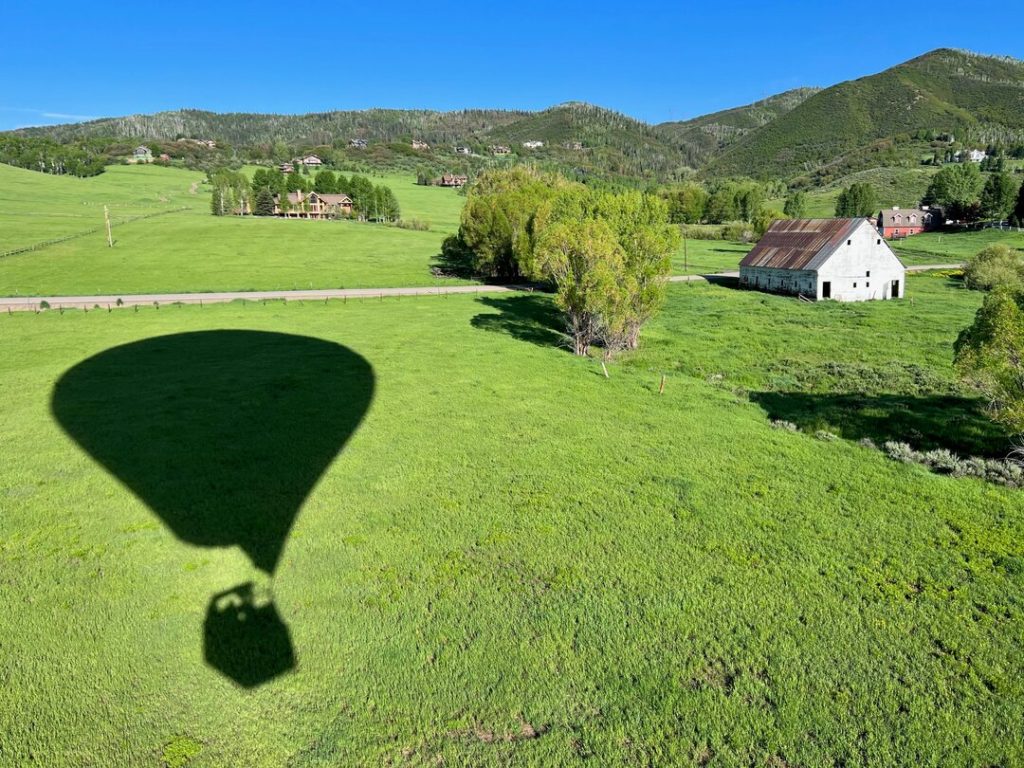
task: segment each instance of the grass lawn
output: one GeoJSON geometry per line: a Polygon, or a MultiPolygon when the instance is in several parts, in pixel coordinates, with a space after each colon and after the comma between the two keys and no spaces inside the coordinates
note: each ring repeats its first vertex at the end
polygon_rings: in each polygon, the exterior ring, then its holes
{"type": "Polygon", "coordinates": [[[999,243],[1004,243],[1014,248],[1024,251],[1024,231],[988,229],[984,230],[963,232],[934,232],[924,233],[893,243],[894,251],[907,263],[934,263],[938,261],[965,261],[986,247],[999,243]]]}
{"type": "Polygon", "coordinates": [[[672,259],[672,271],[675,275],[710,273],[738,270],[740,262],[753,245],[719,240],[701,240],[687,239],[685,245],[685,259],[683,244],[678,248],[672,259]]]}
{"type": "Polygon", "coordinates": [[[430,271],[444,236],[455,230],[464,198],[449,189],[417,187],[411,177],[378,177],[373,180],[390,184],[398,197],[405,217],[431,221],[431,231],[416,231],[348,221],[328,222],[210,216],[208,187],[199,184],[192,195],[192,184],[202,179],[201,174],[151,166],[113,166],[95,179],[59,178],[0,165],[0,203],[12,203],[0,218],[0,248],[25,245],[102,225],[102,205],[109,202],[115,222],[126,216],[190,206],[187,211],[115,226],[115,248],[108,248],[102,232],[0,260],[0,295],[48,295],[267,289],[414,286],[467,281],[434,278],[430,271]],[[40,203],[21,200],[47,200],[48,214],[34,217],[40,203]]]}
{"type": "Polygon", "coordinates": [[[939,277],[911,277],[912,303],[813,304],[710,285],[672,286],[667,310],[651,325],[639,354],[611,365],[611,378],[556,345],[551,300],[541,295],[404,299],[365,303],[229,305],[0,317],[5,460],[0,464],[0,676],[0,763],[56,766],[150,764],[202,766],[471,765],[1017,765],[1024,760],[1024,502],[1019,492],[897,463],[855,441],[864,437],[964,447],[1004,440],[952,382],[950,345],[981,299],[939,277]],[[806,412],[799,433],[771,428],[769,418],[806,412]],[[841,440],[815,438],[819,423],[843,431],[841,440]]]}

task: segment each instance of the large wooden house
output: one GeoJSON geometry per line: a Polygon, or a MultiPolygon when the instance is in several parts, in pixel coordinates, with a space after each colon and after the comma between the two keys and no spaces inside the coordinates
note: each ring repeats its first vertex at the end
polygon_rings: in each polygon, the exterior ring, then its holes
{"type": "Polygon", "coordinates": [[[279,195],[274,195],[274,215],[287,218],[328,219],[351,215],[353,211],[353,200],[347,195],[310,192],[289,192],[286,197],[287,203],[282,202],[279,195]]]}
{"type": "Polygon", "coordinates": [[[451,174],[443,174],[439,180],[438,185],[444,187],[461,187],[468,183],[468,176],[451,174]]]}
{"type": "Polygon", "coordinates": [[[776,220],[740,264],[740,285],[747,288],[799,296],[816,300],[858,301],[903,298],[905,285],[905,267],[868,218],[776,220]]]}

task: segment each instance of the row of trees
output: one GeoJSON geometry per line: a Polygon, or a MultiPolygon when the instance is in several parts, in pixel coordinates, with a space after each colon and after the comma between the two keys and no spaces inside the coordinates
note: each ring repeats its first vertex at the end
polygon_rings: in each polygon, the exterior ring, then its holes
{"type": "Polygon", "coordinates": [[[688,224],[720,224],[738,221],[755,223],[766,214],[766,197],[780,195],[786,188],[780,182],[766,183],[749,180],[727,180],[714,183],[706,187],[691,181],[663,191],[661,195],[667,204],[670,220],[675,223],[688,224]]]}
{"type": "Polygon", "coordinates": [[[0,162],[27,169],[57,175],[69,175],[83,177],[95,176],[103,172],[108,161],[108,155],[94,142],[82,142],[78,144],[62,144],[47,138],[23,137],[8,134],[0,136],[0,162]]]}
{"type": "Polygon", "coordinates": [[[561,177],[522,167],[484,172],[468,194],[455,247],[463,249],[478,274],[508,279],[524,277],[554,284],[557,304],[564,314],[566,331],[575,354],[586,355],[594,344],[601,344],[607,357],[619,350],[638,347],[641,328],[662,307],[671,255],[678,245],[679,230],[669,222],[668,205],[660,198],[634,191],[618,192],[594,190],[561,177]]]}

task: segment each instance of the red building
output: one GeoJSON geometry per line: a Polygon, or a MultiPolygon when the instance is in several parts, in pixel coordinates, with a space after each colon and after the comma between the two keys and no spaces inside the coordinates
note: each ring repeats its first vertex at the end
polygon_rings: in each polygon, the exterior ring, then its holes
{"type": "Polygon", "coordinates": [[[880,211],[877,224],[879,232],[887,239],[901,238],[917,234],[931,229],[933,225],[933,214],[929,211],[913,209],[901,210],[898,206],[880,211]]]}

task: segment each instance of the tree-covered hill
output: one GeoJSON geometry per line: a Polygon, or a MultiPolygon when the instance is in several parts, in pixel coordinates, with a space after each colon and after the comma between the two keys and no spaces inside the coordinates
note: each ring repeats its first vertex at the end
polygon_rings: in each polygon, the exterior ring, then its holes
{"type": "Polygon", "coordinates": [[[271,144],[281,142],[288,144],[326,145],[355,138],[387,142],[407,138],[416,138],[432,143],[468,142],[494,128],[523,118],[530,113],[501,110],[470,110],[450,111],[373,109],[352,111],[336,111],[298,115],[242,113],[221,113],[185,109],[146,115],[107,118],[81,123],[22,129],[16,133],[48,136],[62,141],[93,136],[169,140],[181,137],[210,139],[235,145],[271,144]]]}
{"type": "Polygon", "coordinates": [[[659,132],[689,148],[691,154],[700,164],[749,133],[768,124],[795,108],[821,89],[806,87],[791,90],[748,105],[725,110],[684,121],[662,123],[657,126],[659,132]]]}
{"type": "MultiPolygon", "coordinates": [[[[584,179],[606,179],[643,184],[674,182],[698,172],[710,180],[737,176],[784,180],[797,187],[826,187],[849,175],[876,168],[921,168],[922,161],[942,163],[953,150],[995,146],[1024,152],[1024,62],[942,48],[880,73],[820,90],[802,87],[752,104],[685,121],[651,125],[600,107],[574,101],[537,112],[490,109],[449,111],[375,109],[289,115],[228,113],[188,110],[102,119],[76,124],[21,129],[4,135],[37,142],[28,147],[18,144],[6,154],[32,160],[25,167],[40,165],[38,144],[54,156],[50,142],[83,147],[104,138],[110,145],[94,144],[112,160],[124,157],[123,147],[139,141],[156,147],[181,138],[212,140],[229,147],[194,162],[284,162],[303,152],[316,151],[332,164],[366,172],[384,170],[410,172],[426,177],[447,173],[472,174],[489,165],[525,161],[584,179]],[[430,149],[413,149],[412,139],[428,142],[430,149]],[[349,148],[351,139],[365,139],[367,147],[349,148]],[[508,147],[511,153],[495,156],[494,145],[508,147]],[[544,142],[542,147],[524,148],[523,142],[544,142]]],[[[173,159],[186,162],[181,153],[167,152],[173,159]]]]}
{"type": "Polygon", "coordinates": [[[993,143],[1019,143],[1024,140],[1024,61],[981,55],[942,48],[875,75],[839,84],[817,93],[768,124],[745,135],[708,164],[706,172],[717,177],[738,174],[792,179],[805,174],[812,182],[827,182],[832,175],[827,169],[831,167],[843,172],[891,164],[892,158],[904,155],[919,160],[931,140],[955,141],[983,147],[993,143]]]}

